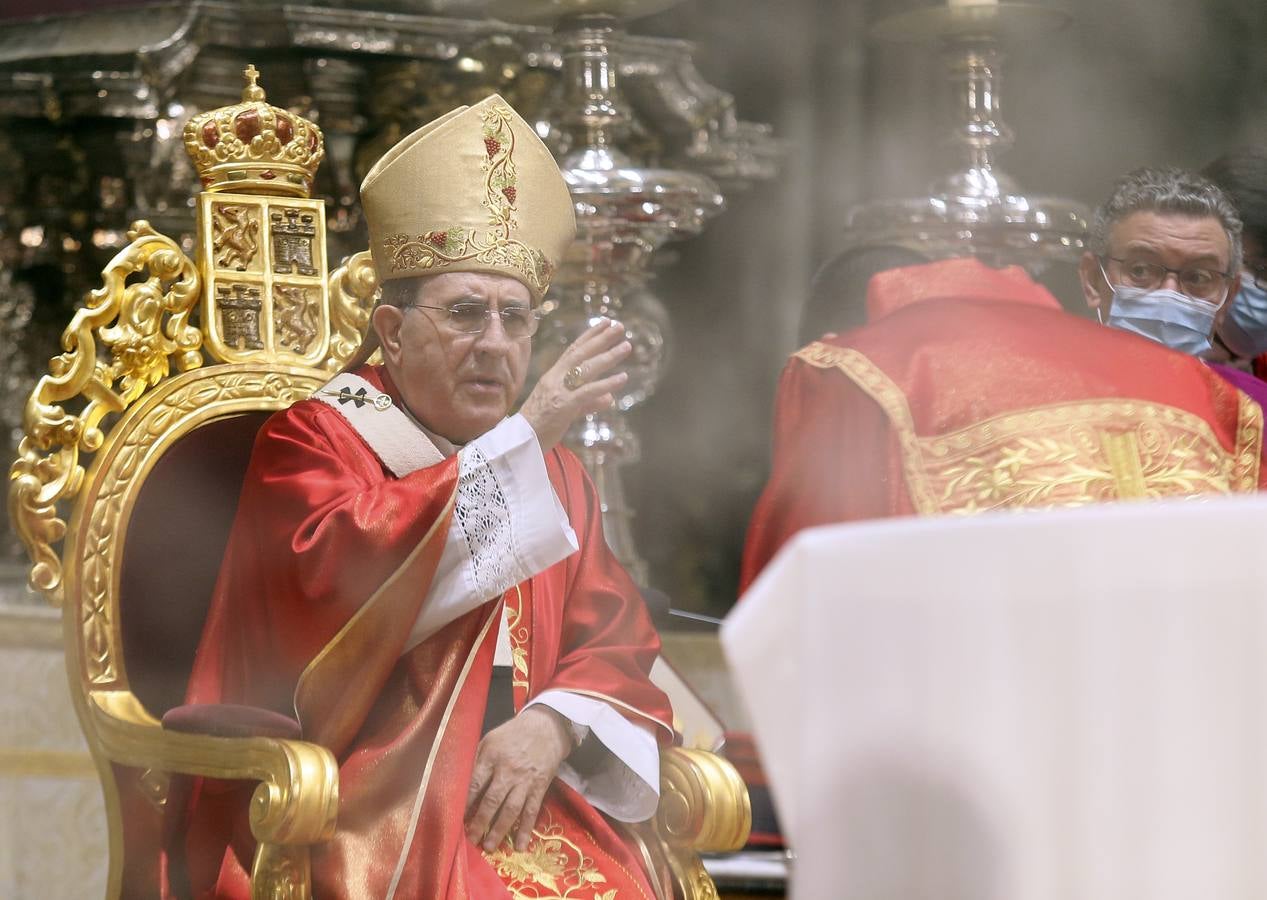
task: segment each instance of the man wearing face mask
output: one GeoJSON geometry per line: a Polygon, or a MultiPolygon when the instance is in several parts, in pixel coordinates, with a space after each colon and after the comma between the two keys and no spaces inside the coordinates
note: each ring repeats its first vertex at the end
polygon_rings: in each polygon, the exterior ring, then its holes
{"type": "Polygon", "coordinates": [[[1238,360],[1246,362],[1253,360],[1254,373],[1261,378],[1267,373],[1267,245],[1267,147],[1251,146],[1229,152],[1207,165],[1202,174],[1222,189],[1235,204],[1244,226],[1242,237],[1243,252],[1240,290],[1232,299],[1219,331],[1219,338],[1238,360]]]}
{"type": "Polygon", "coordinates": [[[1213,370],[1262,405],[1267,405],[1267,384],[1240,370],[1215,361],[1228,357],[1216,338],[1221,326],[1227,334],[1226,318],[1242,284],[1242,222],[1230,199],[1215,184],[1196,174],[1177,169],[1140,168],[1119,179],[1110,197],[1094,214],[1089,249],[1080,262],[1080,279],[1086,301],[1104,324],[1147,338],[1177,351],[1207,361],[1213,370]]]}

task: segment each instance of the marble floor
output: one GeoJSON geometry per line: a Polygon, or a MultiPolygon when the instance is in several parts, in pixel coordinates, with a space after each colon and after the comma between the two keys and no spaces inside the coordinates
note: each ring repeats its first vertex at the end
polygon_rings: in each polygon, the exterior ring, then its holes
{"type": "Polygon", "coordinates": [[[102,793],[71,703],[63,660],[60,613],[19,595],[11,586],[0,599],[0,718],[0,895],[8,900],[80,900],[105,896],[107,843],[102,793]]]}

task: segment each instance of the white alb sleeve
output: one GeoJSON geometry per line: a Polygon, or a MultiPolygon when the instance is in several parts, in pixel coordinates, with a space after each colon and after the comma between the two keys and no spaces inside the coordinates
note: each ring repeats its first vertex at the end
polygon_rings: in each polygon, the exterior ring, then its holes
{"type": "Polygon", "coordinates": [[[659,797],[659,749],[655,737],[648,729],[631,722],[602,700],[564,690],[547,690],[531,700],[526,707],[539,703],[548,706],[568,719],[577,727],[585,729],[602,744],[606,751],[596,771],[580,773],[564,760],[558,772],[559,779],[582,795],[590,804],[618,821],[629,822],[643,821],[655,814],[659,797]]]}
{"type": "Polygon", "coordinates": [[[454,619],[578,551],[579,542],[552,487],[535,432],[521,415],[514,415],[459,450],[459,473],[453,518],[432,585],[404,648],[408,651],[454,619]]]}

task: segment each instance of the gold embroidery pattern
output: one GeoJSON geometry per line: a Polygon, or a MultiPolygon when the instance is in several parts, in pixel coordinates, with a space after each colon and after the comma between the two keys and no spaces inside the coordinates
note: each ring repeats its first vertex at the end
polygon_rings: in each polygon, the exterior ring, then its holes
{"type": "Polygon", "coordinates": [[[513,589],[514,597],[513,601],[509,590],[505,596],[506,620],[511,645],[512,665],[512,689],[524,688],[525,692],[529,688],[528,651],[529,629],[527,623],[523,621],[523,599],[520,587],[516,585],[513,589]]]}
{"type": "Polygon", "coordinates": [[[597,867],[595,861],[564,835],[562,826],[555,824],[548,813],[543,813],[539,827],[535,828],[527,850],[517,852],[508,838],[496,851],[483,853],[485,857],[506,884],[514,900],[616,900],[618,890],[606,888],[607,879],[597,867]]]}
{"type": "Polygon", "coordinates": [[[488,210],[490,231],[480,236],[473,228],[453,227],[412,237],[402,232],[384,238],[384,243],[391,256],[393,271],[425,270],[473,260],[495,267],[510,267],[523,273],[539,293],[545,293],[553,274],[553,266],[542,252],[510,236],[518,224],[514,215],[517,198],[517,175],[513,158],[515,139],[510,123],[511,111],[504,106],[494,105],[483,112],[483,140],[486,156],[481,168],[485,175],[485,199],[480,204],[488,210]]]}
{"type": "Polygon", "coordinates": [[[815,343],[796,355],[817,368],[838,367],[883,407],[898,434],[910,492],[919,512],[966,514],[1007,508],[1074,506],[1113,500],[1253,491],[1257,489],[1264,421],[1261,409],[1244,394],[1239,394],[1236,448],[1230,453],[1223,449],[1208,423],[1199,417],[1166,405],[1115,399],[1060,404],[1000,415],[944,436],[921,438],[916,434],[907,402],[898,387],[859,352],[815,343]]]}
{"type": "Polygon", "coordinates": [[[1127,401],[1101,401],[1048,407],[1000,416],[944,437],[919,441],[939,512],[967,514],[1001,508],[1073,506],[1131,498],[1152,498],[1244,490],[1236,482],[1235,456],[1224,451],[1205,421],[1172,407],[1127,401]]]}

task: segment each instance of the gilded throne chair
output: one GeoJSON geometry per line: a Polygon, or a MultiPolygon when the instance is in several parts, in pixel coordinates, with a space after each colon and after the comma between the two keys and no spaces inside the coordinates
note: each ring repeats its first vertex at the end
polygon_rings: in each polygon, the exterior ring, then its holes
{"type": "MultiPolygon", "coordinates": [[[[358,253],[327,275],[323,202],[307,195],[324,149],[315,125],[267,104],[250,68],[243,102],[191,119],[184,138],[206,188],[198,199],[198,262],[142,221],[131,226],[129,243],[103,271],[103,287],[91,293],[63,333],[62,348],[26,401],[23,440],[10,473],[9,514],[31,557],[30,584],[63,610],[66,661],[74,704],[102,783],[110,835],[107,897],[158,897],[160,849],[170,841],[163,809],[179,802],[191,775],[256,783],[246,814],[256,843],[251,879],[255,898],[309,898],[309,852],[337,829],[338,763],[329,750],[304,740],[297,723],[263,709],[183,706],[185,687],[256,432],[268,416],[320,388],[355,351],[378,289],[368,252],[358,253]]],[[[656,818],[629,830],[660,892],[689,900],[717,896],[697,853],[736,849],[745,842],[751,818],[747,793],[733,766],[709,752],[671,747],[662,754],[662,797],[656,818]]]]}

